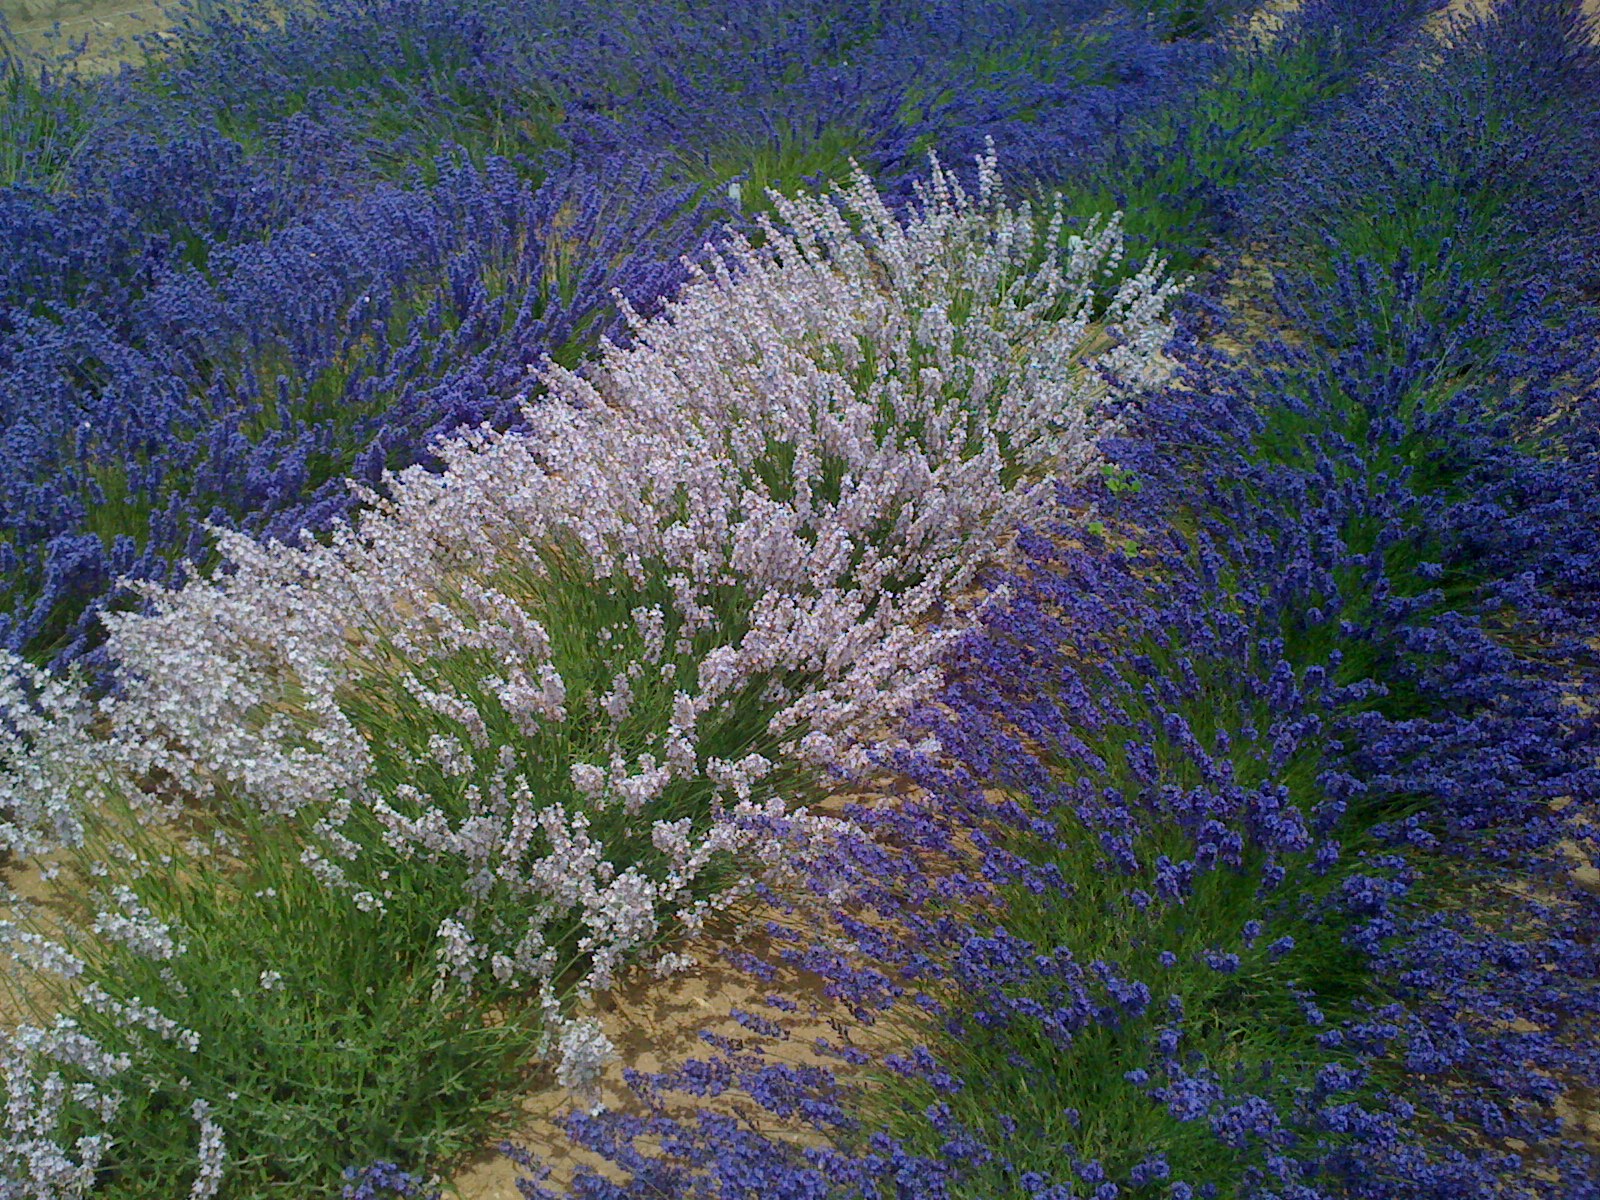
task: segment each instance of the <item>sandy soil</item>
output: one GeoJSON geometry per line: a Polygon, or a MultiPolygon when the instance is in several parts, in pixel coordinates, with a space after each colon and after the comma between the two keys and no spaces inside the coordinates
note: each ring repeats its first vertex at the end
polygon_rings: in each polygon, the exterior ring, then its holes
{"type": "MultiPolygon", "coordinates": [[[[645,1116],[649,1111],[623,1081],[624,1068],[653,1074],[714,1053],[700,1035],[707,1033],[744,1041],[771,1063],[850,1070],[836,1058],[817,1052],[816,1041],[867,1048],[892,1046],[896,1040],[887,1022],[867,1028],[854,1021],[839,1003],[825,996],[820,981],[789,970],[779,983],[760,983],[716,956],[734,943],[720,942],[695,947],[704,965],[668,980],[638,979],[602,997],[594,1014],[619,1051],[602,1084],[602,1101],[609,1110],[645,1116]],[[779,1041],[754,1036],[730,1015],[735,1008],[776,1022],[785,1030],[779,1041]],[[791,1015],[767,1006],[764,997],[775,992],[801,1005],[791,1015]]],[[[508,1137],[552,1167],[547,1186],[566,1186],[580,1165],[621,1181],[627,1177],[593,1155],[575,1148],[562,1131],[562,1121],[573,1109],[574,1097],[553,1084],[526,1094],[521,1101],[524,1116],[508,1137]]],[[[758,1131],[803,1145],[825,1145],[825,1140],[803,1123],[779,1121],[741,1092],[732,1091],[711,1099],[668,1096],[668,1113],[690,1119],[697,1108],[723,1115],[745,1114],[758,1131]]],[[[527,1172],[495,1149],[498,1138],[449,1178],[446,1192],[470,1200],[519,1200],[515,1180],[527,1172]]],[[[762,940],[745,937],[736,946],[764,958],[762,940]]]]}

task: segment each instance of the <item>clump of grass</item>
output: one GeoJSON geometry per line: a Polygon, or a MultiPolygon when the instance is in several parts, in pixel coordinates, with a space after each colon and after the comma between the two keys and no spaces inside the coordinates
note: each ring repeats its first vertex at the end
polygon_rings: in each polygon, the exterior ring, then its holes
{"type": "Polygon", "coordinates": [[[790,195],[806,187],[826,186],[848,179],[854,160],[865,152],[864,139],[840,127],[800,129],[791,122],[774,127],[767,141],[734,145],[687,156],[684,165],[687,177],[709,192],[723,191],[746,214],[775,213],[770,193],[790,195]]]}

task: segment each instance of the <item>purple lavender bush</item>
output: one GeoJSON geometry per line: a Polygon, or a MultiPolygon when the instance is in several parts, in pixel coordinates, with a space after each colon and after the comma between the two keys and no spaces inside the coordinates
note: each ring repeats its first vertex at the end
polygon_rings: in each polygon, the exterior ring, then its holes
{"type": "Polygon", "coordinates": [[[372,478],[386,466],[408,466],[431,440],[460,426],[509,417],[527,369],[543,353],[571,362],[580,345],[619,320],[608,296],[613,287],[646,308],[682,274],[674,257],[696,244],[709,212],[687,205],[682,189],[631,205],[610,199],[619,186],[649,188],[649,176],[617,171],[559,176],[535,191],[501,164],[482,169],[448,162],[433,189],[389,187],[279,232],[270,242],[216,253],[217,284],[193,269],[170,273],[125,314],[130,328],[123,334],[82,305],[55,319],[17,313],[0,355],[7,368],[0,399],[10,427],[3,559],[11,612],[0,620],[9,647],[50,648],[55,661],[69,661],[97,641],[98,615],[115,602],[114,578],[169,579],[175,550],[199,562],[208,558],[202,522],[285,538],[350,510],[345,475],[372,478]]]}
{"type": "Polygon", "coordinates": [[[1185,78],[1186,86],[1169,88],[1163,102],[1144,109],[1122,105],[1108,121],[1104,136],[1064,157],[1026,142],[1011,152],[1021,159],[1021,181],[1048,188],[1064,187],[1081,219],[1111,207],[1125,212],[1134,257],[1156,249],[1178,269],[1217,270],[1213,256],[1263,223],[1249,202],[1274,177],[1290,138],[1321,127],[1327,114],[1364,79],[1365,68],[1407,36],[1421,16],[1439,7],[1437,0],[1378,5],[1368,0],[1313,0],[1280,17],[1270,40],[1238,32],[1220,39],[1207,74],[1185,78]]]}

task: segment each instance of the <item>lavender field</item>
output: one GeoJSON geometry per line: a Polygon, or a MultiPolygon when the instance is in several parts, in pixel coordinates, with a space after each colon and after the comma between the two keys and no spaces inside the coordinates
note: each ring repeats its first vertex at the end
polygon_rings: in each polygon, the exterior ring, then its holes
{"type": "Polygon", "coordinates": [[[576,0],[183,0],[91,37],[7,0],[0,23],[0,943],[0,1200],[519,1200],[1455,1200],[1600,1198],[1600,20],[1583,0],[576,0]]]}

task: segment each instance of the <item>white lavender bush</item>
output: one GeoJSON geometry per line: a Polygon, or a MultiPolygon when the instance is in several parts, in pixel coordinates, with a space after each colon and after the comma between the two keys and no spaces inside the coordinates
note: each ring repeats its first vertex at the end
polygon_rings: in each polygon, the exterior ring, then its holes
{"type": "MultiPolygon", "coordinates": [[[[667,947],[766,878],[779,882],[833,826],[801,805],[832,773],[869,771],[900,713],[935,688],[941,651],[970,623],[973,573],[1004,555],[1005,532],[1049,504],[1056,481],[1082,477],[1112,422],[1102,368],[1136,387],[1158,370],[1172,285],[1153,261],[1106,298],[1095,293],[1121,255],[1117,217],[1069,237],[1061,217],[1003,203],[991,150],[972,196],[938,165],[907,217],[890,213],[864,174],[834,198],[772,198],[782,223],[714,254],[658,318],[631,318],[632,345],[608,345],[587,373],[545,364],[524,435],[480,430],[439,447],[444,472],[404,471],[328,544],[266,545],[220,533],[227,570],[154,597],[153,613],[108,619],[127,692],[99,706],[112,734],[96,751],[131,779],[157,776],[223,824],[266,817],[301,840],[303,867],[365,917],[431,931],[435,989],[466,988],[485,1002],[535,995],[562,1081],[586,1091],[610,1048],[573,1006],[632,962],[679,967],[692,960],[667,947]],[[802,836],[778,840],[762,818],[783,818],[802,836]]],[[[15,845],[33,852],[45,828],[73,823],[47,769],[36,775],[15,845]]],[[[160,877],[129,874],[142,902],[159,907],[160,877]]],[[[34,737],[41,747],[73,744],[53,726],[34,737]]]]}

